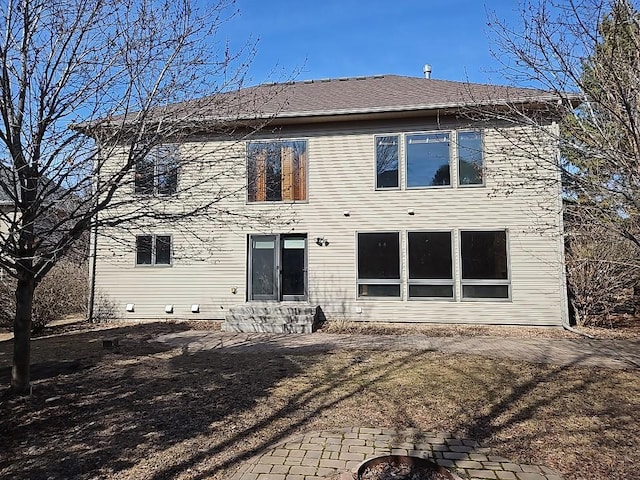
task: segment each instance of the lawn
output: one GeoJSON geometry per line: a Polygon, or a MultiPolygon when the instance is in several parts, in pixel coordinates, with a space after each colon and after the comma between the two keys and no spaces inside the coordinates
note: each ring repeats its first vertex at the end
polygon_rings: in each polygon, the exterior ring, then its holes
{"type": "MultiPolygon", "coordinates": [[[[339,350],[327,352],[231,353],[219,350],[187,354],[147,340],[161,333],[190,327],[178,324],[151,324],[119,328],[108,335],[121,337],[119,353],[102,350],[103,332],[82,332],[33,341],[34,389],[32,397],[0,400],[0,478],[225,479],[239,465],[272,444],[295,433],[358,426],[414,427],[428,431],[450,432],[462,437],[475,438],[498,454],[517,462],[545,465],[572,479],[639,478],[640,452],[640,372],[576,367],[563,368],[463,355],[447,355],[430,351],[373,351],[339,350]]],[[[0,342],[0,381],[7,385],[11,355],[11,341],[0,342]]]]}

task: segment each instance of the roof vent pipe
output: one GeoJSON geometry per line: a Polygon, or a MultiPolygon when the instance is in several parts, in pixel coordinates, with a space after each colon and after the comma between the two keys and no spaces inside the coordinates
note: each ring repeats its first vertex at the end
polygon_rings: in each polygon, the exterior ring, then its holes
{"type": "Polygon", "coordinates": [[[426,79],[430,79],[431,77],[431,73],[432,69],[430,64],[425,64],[423,68],[423,71],[426,79]]]}

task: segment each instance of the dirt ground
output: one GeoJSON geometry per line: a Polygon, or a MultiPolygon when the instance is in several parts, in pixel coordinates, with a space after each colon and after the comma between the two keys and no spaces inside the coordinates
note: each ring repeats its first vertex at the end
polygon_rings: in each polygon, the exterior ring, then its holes
{"type": "MultiPolygon", "coordinates": [[[[150,341],[159,334],[203,327],[199,324],[153,323],[88,330],[73,324],[48,329],[47,336],[33,340],[33,394],[25,398],[0,398],[0,478],[14,479],[227,479],[238,465],[289,435],[309,431],[338,429],[347,426],[382,426],[447,432],[478,440],[498,454],[518,462],[545,465],[561,472],[569,479],[609,479],[636,478],[640,455],[640,371],[566,368],[427,351],[373,351],[339,350],[327,352],[231,353],[219,350],[190,354],[150,341]],[[119,338],[119,349],[103,349],[103,338],[119,338]]],[[[0,383],[9,384],[12,341],[0,341],[0,383]]],[[[440,335],[455,335],[455,329],[441,329],[440,335]]],[[[561,331],[545,331],[550,335],[567,335],[561,331]]]]}

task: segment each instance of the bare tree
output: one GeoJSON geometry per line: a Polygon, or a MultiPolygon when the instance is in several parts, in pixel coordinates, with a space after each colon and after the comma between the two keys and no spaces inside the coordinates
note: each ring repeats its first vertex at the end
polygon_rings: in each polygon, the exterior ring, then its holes
{"type": "Polygon", "coordinates": [[[570,286],[570,299],[577,324],[589,326],[610,326],[614,315],[624,312],[634,312],[634,289],[640,278],[640,269],[635,259],[634,245],[615,233],[599,225],[585,224],[575,221],[567,225],[566,252],[566,259],[568,282],[570,286]]]}
{"type": "MultiPolygon", "coordinates": [[[[494,38],[494,54],[502,63],[502,73],[510,82],[539,88],[548,99],[538,105],[525,107],[514,102],[501,105],[472,114],[494,122],[525,127],[508,139],[510,154],[529,159],[529,165],[517,186],[508,178],[503,179],[502,189],[526,187],[545,178],[551,181],[562,177],[564,199],[571,203],[571,215],[565,219],[576,224],[570,231],[596,235],[604,232],[617,235],[621,242],[629,242],[629,248],[617,247],[617,251],[625,251],[630,256],[623,262],[630,267],[623,278],[628,279],[634,276],[640,263],[640,194],[640,16],[636,0],[527,0],[521,6],[521,24],[510,25],[494,17],[489,24],[494,38]],[[560,145],[560,155],[551,155],[545,145],[560,145]],[[540,145],[539,149],[532,149],[530,145],[540,145]],[[584,230],[581,225],[592,225],[584,230]]],[[[605,237],[572,250],[571,259],[572,265],[585,265],[575,257],[595,245],[606,245],[605,237]]],[[[607,270],[620,272],[620,264],[607,270]]]]}
{"type": "Polygon", "coordinates": [[[631,0],[534,0],[523,3],[522,24],[515,28],[497,20],[490,24],[495,35],[496,57],[502,60],[506,77],[515,82],[532,85],[550,94],[557,101],[547,105],[545,110],[509,107],[492,114],[503,121],[531,127],[537,136],[548,143],[560,145],[562,154],[558,157],[540,156],[538,160],[541,168],[555,168],[561,171],[566,193],[580,208],[584,220],[594,221],[614,230],[640,248],[640,237],[635,224],[625,220],[640,213],[640,199],[637,194],[640,176],[640,14],[631,0]],[[549,117],[559,121],[560,129],[549,128],[549,117]]]}
{"type": "Polygon", "coordinates": [[[34,288],[87,231],[105,226],[131,228],[137,224],[186,219],[196,215],[207,215],[227,222],[241,222],[242,214],[216,206],[221,199],[238,192],[227,191],[215,176],[234,176],[242,166],[237,155],[217,156],[210,153],[184,155],[166,146],[199,132],[239,139],[262,125],[249,117],[260,109],[261,99],[233,93],[240,87],[253,50],[250,44],[233,55],[224,41],[216,36],[221,26],[235,13],[231,1],[199,2],[212,6],[202,9],[189,0],[3,0],[0,21],[0,195],[7,205],[0,214],[0,267],[16,280],[16,310],[14,324],[14,348],[11,389],[18,394],[30,389],[30,337],[34,288]],[[175,201],[177,175],[183,170],[211,171],[210,176],[200,176],[201,181],[180,187],[181,202],[175,201]],[[207,181],[208,195],[194,194],[207,181]],[[228,162],[213,169],[213,162],[228,162]]]}

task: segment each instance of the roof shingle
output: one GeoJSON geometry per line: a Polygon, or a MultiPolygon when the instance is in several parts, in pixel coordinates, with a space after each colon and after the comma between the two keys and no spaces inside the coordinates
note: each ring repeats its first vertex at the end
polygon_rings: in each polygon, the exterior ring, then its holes
{"type": "MultiPolygon", "coordinates": [[[[317,80],[259,85],[225,93],[219,93],[198,99],[152,108],[151,119],[155,117],[205,129],[210,125],[231,124],[266,120],[277,123],[291,123],[351,119],[378,116],[408,116],[419,115],[428,111],[461,109],[466,107],[514,104],[544,104],[558,101],[557,96],[543,90],[471,83],[426,78],[391,75],[317,80]]],[[[128,122],[138,122],[137,112],[111,118],[107,121],[93,122],[73,126],[89,134],[95,128],[115,127],[120,128],[128,122]]]]}
{"type": "Polygon", "coordinates": [[[236,105],[246,115],[283,118],[365,113],[390,112],[462,107],[462,106],[525,102],[550,100],[552,96],[549,92],[528,88],[521,88],[392,75],[306,81],[283,84],[269,84],[246,88],[229,94],[237,101],[236,105]]]}

